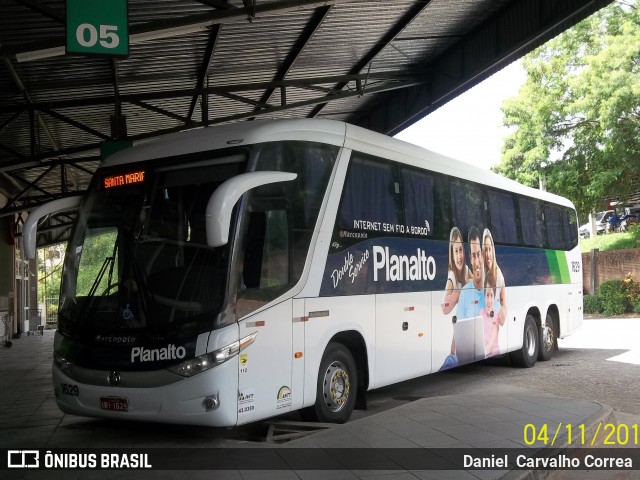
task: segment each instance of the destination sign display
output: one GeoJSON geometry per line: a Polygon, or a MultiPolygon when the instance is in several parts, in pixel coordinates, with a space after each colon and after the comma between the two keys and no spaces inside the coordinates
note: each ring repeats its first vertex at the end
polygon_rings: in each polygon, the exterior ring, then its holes
{"type": "Polygon", "coordinates": [[[144,182],[145,176],[145,171],[143,170],[120,175],[115,175],[109,176],[104,178],[103,183],[103,187],[106,189],[125,186],[144,182]]]}

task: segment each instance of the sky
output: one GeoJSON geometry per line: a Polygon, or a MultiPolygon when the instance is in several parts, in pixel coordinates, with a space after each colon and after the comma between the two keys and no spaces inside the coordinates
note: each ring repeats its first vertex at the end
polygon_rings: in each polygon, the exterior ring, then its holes
{"type": "Polygon", "coordinates": [[[500,109],[504,100],[517,95],[519,88],[525,83],[526,75],[520,61],[516,61],[408,128],[395,136],[400,139],[448,156],[488,169],[499,162],[504,139],[510,131],[502,125],[503,116],[500,109]]]}

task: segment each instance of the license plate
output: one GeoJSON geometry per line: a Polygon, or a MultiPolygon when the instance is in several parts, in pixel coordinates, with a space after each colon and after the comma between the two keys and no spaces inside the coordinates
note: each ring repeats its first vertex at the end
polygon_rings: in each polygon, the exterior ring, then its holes
{"type": "Polygon", "coordinates": [[[108,410],[126,412],[128,411],[128,402],[126,399],[118,397],[100,397],[101,409],[108,410]]]}

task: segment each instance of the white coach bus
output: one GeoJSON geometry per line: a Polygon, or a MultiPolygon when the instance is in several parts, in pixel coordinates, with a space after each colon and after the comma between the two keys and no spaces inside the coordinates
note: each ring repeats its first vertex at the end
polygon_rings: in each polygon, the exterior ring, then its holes
{"type": "Polygon", "coordinates": [[[85,196],[54,201],[31,212],[23,232],[26,254],[33,257],[38,218],[67,209],[79,208],[66,254],[54,351],[53,378],[57,403],[64,412],[85,416],[231,427],[302,408],[305,417],[327,422],[346,422],[365,391],[506,352],[516,365],[529,367],[552,356],[557,338],[568,335],[582,323],[582,278],[576,214],[571,202],[386,136],[340,122],[310,119],[251,122],[179,133],[114,154],[99,167],[85,196]]]}

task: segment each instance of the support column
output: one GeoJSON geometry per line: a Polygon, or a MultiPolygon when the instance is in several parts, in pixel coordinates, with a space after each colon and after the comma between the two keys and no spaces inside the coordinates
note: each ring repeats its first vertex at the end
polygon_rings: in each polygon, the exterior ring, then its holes
{"type": "MultiPolygon", "coordinates": [[[[11,217],[2,217],[0,220],[0,272],[4,272],[0,277],[0,316],[11,313],[14,320],[10,330],[12,334],[16,332],[15,323],[15,304],[14,300],[15,296],[15,250],[13,234],[14,225],[11,217]]],[[[4,335],[4,328],[2,328],[3,333],[4,335]]]]}
{"type": "Polygon", "coordinates": [[[596,289],[598,288],[599,284],[597,276],[598,274],[597,261],[597,255],[598,249],[592,249],[590,253],[591,259],[591,283],[590,281],[591,294],[596,294],[596,289]]]}

